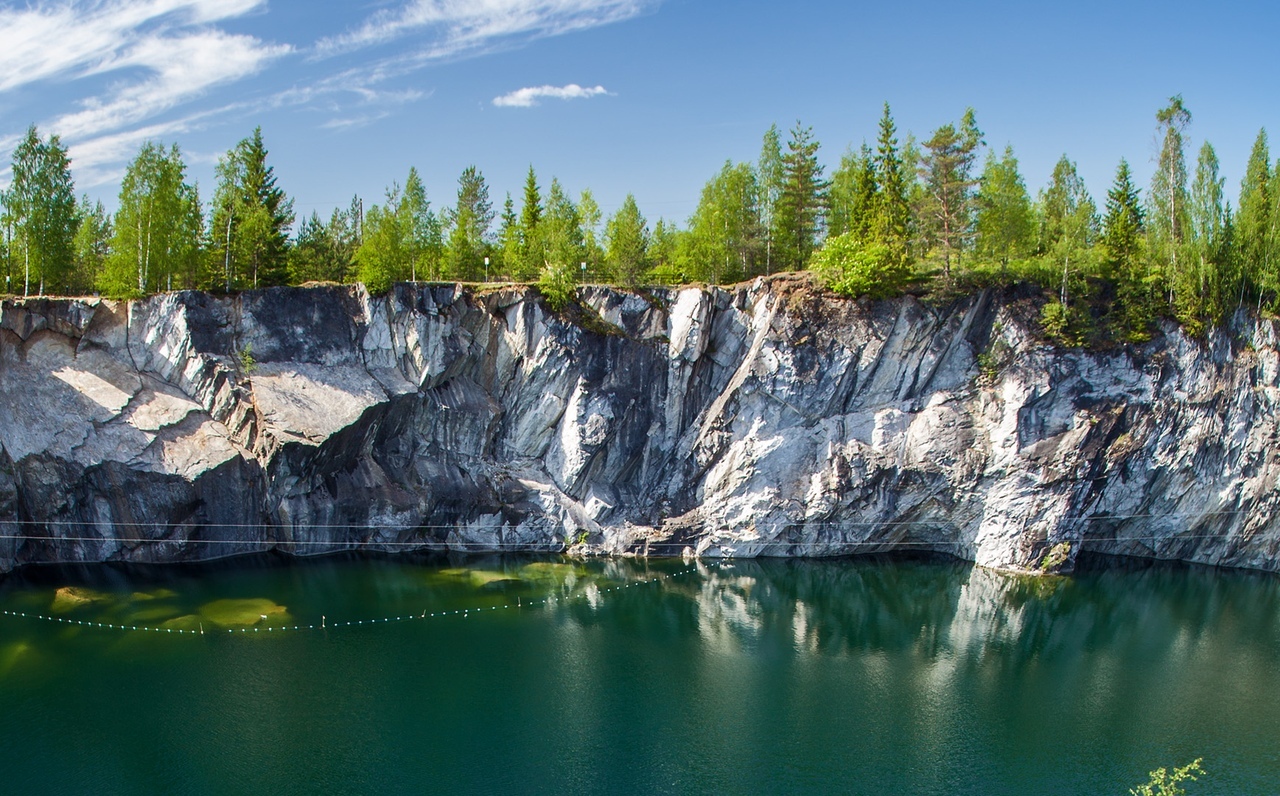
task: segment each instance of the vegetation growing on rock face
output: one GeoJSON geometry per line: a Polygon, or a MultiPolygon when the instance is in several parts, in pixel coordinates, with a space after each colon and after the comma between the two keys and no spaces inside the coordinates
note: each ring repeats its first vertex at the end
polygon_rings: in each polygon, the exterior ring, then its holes
{"type": "Polygon", "coordinates": [[[1104,201],[1094,201],[1068,155],[1058,160],[1048,184],[1032,196],[1011,145],[989,150],[972,108],[919,139],[899,131],[887,103],[871,142],[845,153],[827,180],[813,129],[797,122],[788,134],[770,126],[756,162],[727,162],[710,178],[683,229],[665,218],[649,223],[633,196],[606,214],[588,189],[575,201],[554,177],[544,191],[532,166],[519,197],[507,196],[498,216],[481,169],[469,165],[458,180],[455,200],[434,209],[416,169],[368,208],[358,196],[325,219],[315,212],[295,225],[292,201],[277,184],[260,127],[221,158],[210,203],[204,205],[177,146],[146,141],[126,171],[115,214],[74,195],[70,159],[56,135],[44,139],[33,125],[13,152],[12,183],[2,195],[0,254],[9,294],[100,292],[117,298],[190,287],[224,291],[308,281],[363,282],[375,293],[404,280],[536,282],[553,306],[563,306],[581,281],[610,282],[633,288],[651,284],[730,283],[780,271],[811,269],[836,293],[880,299],[909,291],[943,297],[980,287],[1030,282],[1042,289],[1042,327],[1049,338],[1069,346],[1146,340],[1161,317],[1174,319],[1200,335],[1242,308],[1280,312],[1280,196],[1265,130],[1258,134],[1233,208],[1212,144],[1187,152],[1193,115],[1178,95],[1154,114],[1159,151],[1152,183],[1144,193],[1122,159],[1104,201]]]}

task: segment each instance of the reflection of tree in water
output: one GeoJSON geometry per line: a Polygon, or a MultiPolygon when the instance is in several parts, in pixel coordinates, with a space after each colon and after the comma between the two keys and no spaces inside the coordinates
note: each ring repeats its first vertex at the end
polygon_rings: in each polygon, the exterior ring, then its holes
{"type": "MultiPolygon", "coordinates": [[[[1280,640],[1274,617],[1280,616],[1280,579],[1264,574],[1169,566],[1087,569],[1072,577],[1034,577],[998,572],[948,560],[867,558],[814,561],[776,559],[727,561],[700,565],[698,574],[661,581],[651,589],[624,590],[597,605],[622,609],[611,621],[621,621],[634,630],[675,634],[694,629],[710,647],[791,647],[830,655],[851,652],[910,652],[928,659],[949,656],[1010,672],[1032,666],[1064,666],[1106,648],[1114,655],[1157,660],[1184,653],[1204,637],[1239,639],[1280,661],[1280,640]]],[[[626,580],[649,575],[638,562],[610,562],[609,579],[626,580]]],[[[596,608],[584,603],[567,605],[575,622],[599,622],[596,608]]]]}

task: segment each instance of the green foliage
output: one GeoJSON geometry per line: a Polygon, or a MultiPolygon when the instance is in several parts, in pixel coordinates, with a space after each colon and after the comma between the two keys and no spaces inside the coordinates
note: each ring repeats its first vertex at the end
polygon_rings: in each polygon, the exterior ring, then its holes
{"type": "Polygon", "coordinates": [[[719,173],[704,186],[699,203],[689,221],[689,229],[680,253],[681,269],[689,278],[714,284],[734,282],[757,273],[757,262],[762,246],[758,204],[760,191],[756,177],[749,164],[735,164],[727,161],[719,173]]]}
{"type": "MultiPolygon", "coordinates": [[[[889,106],[886,101],[880,123],[874,166],[874,173],[877,184],[877,199],[872,231],[874,238],[892,247],[906,249],[910,237],[911,219],[911,189],[915,183],[899,150],[896,129],[889,106]]],[[[914,163],[915,155],[908,153],[906,162],[914,163]]]]}
{"type": "Polygon", "coordinates": [[[926,239],[940,252],[944,277],[950,277],[953,266],[958,265],[961,254],[968,244],[972,233],[973,216],[972,193],[976,183],[971,174],[978,148],[982,143],[982,132],[977,128],[973,108],[968,108],[959,126],[947,124],[937,129],[924,145],[926,153],[920,161],[920,174],[926,189],[921,222],[926,239]]]}
{"type": "Polygon", "coordinates": [[[1010,260],[1024,257],[1031,252],[1034,238],[1034,218],[1030,199],[1011,147],[1006,147],[1001,157],[990,154],[980,180],[976,200],[976,253],[980,256],[1007,266],[1010,260]]]}
{"type": "Polygon", "coordinates": [[[257,363],[252,354],[252,345],[247,343],[237,352],[237,363],[242,374],[246,375],[250,375],[257,370],[257,363]]]}
{"type": "Polygon", "coordinates": [[[616,283],[634,287],[640,283],[649,266],[648,259],[649,231],[633,195],[628,194],[623,204],[607,224],[605,235],[607,246],[606,261],[611,279],[616,283]]]}
{"type": "Polygon", "coordinates": [[[179,288],[198,285],[203,217],[195,187],[186,181],[186,166],[176,144],[167,149],[158,143],[147,141],[127,169],[122,183],[110,247],[98,280],[98,287],[105,295],[117,297],[138,296],[172,288],[176,280],[179,288]]]}
{"type": "Polygon", "coordinates": [[[459,178],[456,205],[445,212],[445,224],[449,229],[445,254],[444,278],[475,281],[483,273],[484,267],[483,259],[488,255],[488,235],[494,216],[485,179],[478,169],[473,165],[465,168],[459,178]]]}
{"type": "Polygon", "coordinates": [[[1188,224],[1187,169],[1184,148],[1184,133],[1192,118],[1179,96],[1170,97],[1169,105],[1156,113],[1162,144],[1148,197],[1149,251],[1157,267],[1162,268],[1171,301],[1176,301],[1176,282],[1185,278],[1186,260],[1183,250],[1188,224]]]}
{"type": "Polygon", "coordinates": [[[71,281],[70,269],[74,255],[74,239],[79,223],[67,151],[56,134],[43,140],[33,124],[12,152],[12,181],[3,196],[4,214],[8,222],[9,256],[19,262],[23,295],[29,295],[34,287],[41,295],[48,289],[66,289],[71,281]]]}
{"type": "Polygon", "coordinates": [[[759,221],[763,239],[765,273],[770,274],[777,270],[777,240],[775,236],[778,204],[781,196],[784,178],[784,165],[782,156],[780,134],[775,123],[765,132],[756,171],[759,185],[759,221]]]}
{"type": "Polygon", "coordinates": [[[879,196],[874,155],[871,149],[865,145],[857,152],[846,152],[832,177],[830,188],[830,205],[828,217],[827,232],[830,237],[852,232],[862,239],[869,239],[875,223],[879,196]]]}
{"type": "Polygon", "coordinates": [[[817,236],[823,221],[828,185],[822,176],[824,168],[817,161],[819,144],[812,136],[812,128],[804,127],[797,121],[787,145],[787,151],[782,157],[782,174],[781,189],[774,208],[772,238],[777,248],[775,253],[782,268],[796,270],[804,268],[817,244],[817,236]]]}
{"type": "Polygon", "coordinates": [[[1175,769],[1171,772],[1162,767],[1149,772],[1150,781],[1129,790],[1131,796],[1185,796],[1186,790],[1181,784],[1188,781],[1197,781],[1205,772],[1201,765],[1203,758],[1198,758],[1187,765],[1175,769]]]}
{"type": "Polygon", "coordinates": [[[288,277],[288,230],[294,221],[293,203],[277,185],[273,168],[266,164],[267,153],[259,126],[251,136],[242,140],[219,160],[216,172],[218,183],[214,194],[209,253],[211,272],[218,276],[210,281],[228,291],[249,287],[284,284],[288,277]]]}
{"type": "Polygon", "coordinates": [[[346,282],[351,274],[352,266],[359,243],[357,232],[358,203],[353,201],[353,210],[335,209],[326,223],[315,212],[300,224],[289,254],[289,271],[291,284],[301,284],[311,281],[346,282]]]}
{"type": "MultiPolygon", "coordinates": [[[[602,220],[602,212],[591,191],[587,189],[581,193],[577,206],[581,226],[584,245],[584,258],[590,269],[605,261],[606,256],[600,233],[600,227],[602,220]]],[[[634,205],[634,199],[629,193],[628,197],[634,205]]]]}
{"type": "Polygon", "coordinates": [[[1276,272],[1277,257],[1274,246],[1275,238],[1271,235],[1272,219],[1272,176],[1266,130],[1261,130],[1255,140],[1241,185],[1235,227],[1237,233],[1234,250],[1241,265],[1246,290],[1261,303],[1263,290],[1277,295],[1280,284],[1276,272]]]}
{"type": "Polygon", "coordinates": [[[903,254],[883,243],[861,241],[852,231],[826,240],[824,247],[814,255],[813,268],[826,285],[836,292],[851,296],[866,296],[874,299],[887,297],[900,293],[910,281],[912,274],[903,254]]]}
{"type": "Polygon", "coordinates": [[[553,310],[559,312],[565,310],[576,297],[577,275],[573,266],[564,263],[556,264],[548,262],[541,271],[537,285],[542,295],[553,310]]]}
{"type": "Polygon", "coordinates": [[[1041,560],[1039,568],[1041,572],[1056,572],[1066,563],[1070,555],[1072,546],[1070,542],[1065,541],[1054,545],[1049,549],[1041,560]]]}
{"type": "Polygon", "coordinates": [[[110,244],[113,235],[110,220],[101,201],[91,204],[85,195],[79,205],[79,215],[80,219],[74,239],[74,273],[72,283],[77,290],[85,292],[92,290],[97,283],[106,260],[111,251],[110,244]]]}

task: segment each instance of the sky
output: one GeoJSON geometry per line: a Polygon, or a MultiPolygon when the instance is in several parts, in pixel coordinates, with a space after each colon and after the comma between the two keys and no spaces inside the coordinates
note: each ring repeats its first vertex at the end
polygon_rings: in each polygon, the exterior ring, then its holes
{"type": "Polygon", "coordinates": [[[1012,146],[1031,192],[1044,187],[1059,156],[1071,157],[1100,206],[1122,156],[1145,186],[1157,151],[1155,111],[1179,93],[1192,114],[1190,160],[1205,139],[1215,146],[1233,199],[1259,128],[1280,136],[1279,5],[1260,2],[997,2],[991,0],[897,3],[732,0],[229,0],[0,0],[0,164],[30,123],[69,146],[77,189],[113,208],[124,168],[145,139],[179,144],[206,200],[212,195],[216,159],[260,124],[279,185],[294,199],[298,214],[328,213],[359,195],[372,205],[414,165],[422,175],[434,207],[453,203],[460,171],[473,163],[485,174],[496,211],[509,191],[518,200],[530,164],[544,189],[555,175],[573,196],[590,187],[607,216],[632,192],[647,218],[686,221],[702,188],[727,160],[754,161],[767,127],[812,126],[828,176],[847,149],[874,140],[883,103],[889,101],[900,130],[922,139],[972,106],[990,147],[1012,146]]]}

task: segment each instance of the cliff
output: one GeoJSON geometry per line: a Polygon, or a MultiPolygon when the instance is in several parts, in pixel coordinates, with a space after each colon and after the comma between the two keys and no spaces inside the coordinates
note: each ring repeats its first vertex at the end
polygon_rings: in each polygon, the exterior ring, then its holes
{"type": "Polygon", "coordinates": [[[867,304],[824,295],[799,278],[777,278],[726,289],[682,289],[641,295],[586,287],[571,319],[553,314],[532,290],[506,289],[476,294],[451,285],[402,284],[378,298],[357,287],[279,288],[223,297],[184,291],[135,302],[35,299],[0,304],[0,567],[47,561],[188,560],[272,548],[303,555],[359,545],[370,549],[539,550],[707,556],[826,556],[905,549],[943,551],[995,568],[1069,570],[1080,550],[1280,570],[1276,444],[1280,346],[1273,322],[1242,320],[1236,333],[1193,342],[1171,327],[1148,345],[1105,353],[1056,350],[1037,339],[1031,307],[1010,293],[985,292],[937,310],[909,298],[867,304]]]}

